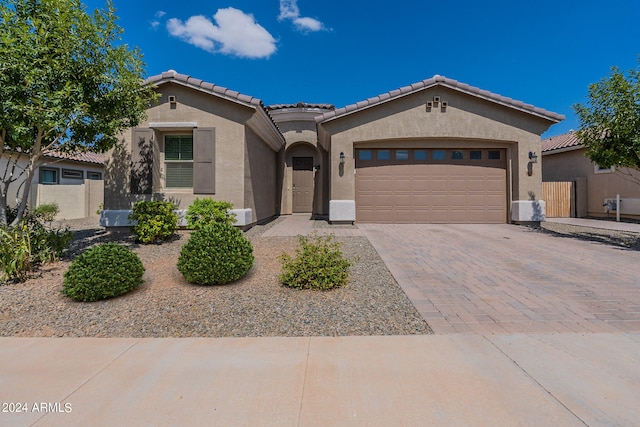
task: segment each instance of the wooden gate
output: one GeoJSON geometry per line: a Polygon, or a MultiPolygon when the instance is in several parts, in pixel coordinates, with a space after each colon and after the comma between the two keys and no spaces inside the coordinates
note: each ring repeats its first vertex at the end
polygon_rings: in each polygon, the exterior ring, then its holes
{"type": "Polygon", "coordinates": [[[573,206],[575,206],[575,197],[574,199],[575,186],[575,182],[543,182],[542,198],[546,203],[546,217],[553,218],[566,218],[575,216],[573,206]]]}

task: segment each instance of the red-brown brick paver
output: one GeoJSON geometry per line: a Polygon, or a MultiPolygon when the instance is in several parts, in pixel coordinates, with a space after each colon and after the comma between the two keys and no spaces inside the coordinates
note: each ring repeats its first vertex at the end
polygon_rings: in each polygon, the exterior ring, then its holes
{"type": "Polygon", "coordinates": [[[500,334],[505,333],[575,333],[640,332],[640,252],[583,240],[557,237],[514,225],[441,225],[435,224],[389,225],[366,224],[358,226],[374,246],[396,279],[428,324],[437,334],[460,333],[500,334]]]}

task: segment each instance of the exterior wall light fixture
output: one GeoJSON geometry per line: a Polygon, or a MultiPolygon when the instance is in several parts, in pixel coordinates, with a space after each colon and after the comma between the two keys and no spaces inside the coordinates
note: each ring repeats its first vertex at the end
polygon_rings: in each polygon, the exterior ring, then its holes
{"type": "Polygon", "coordinates": [[[339,159],[340,157],[340,164],[344,164],[345,162],[345,156],[344,152],[340,152],[339,159]]]}
{"type": "Polygon", "coordinates": [[[529,159],[531,163],[537,163],[538,159],[538,157],[535,152],[529,152],[528,155],[529,159]]]}

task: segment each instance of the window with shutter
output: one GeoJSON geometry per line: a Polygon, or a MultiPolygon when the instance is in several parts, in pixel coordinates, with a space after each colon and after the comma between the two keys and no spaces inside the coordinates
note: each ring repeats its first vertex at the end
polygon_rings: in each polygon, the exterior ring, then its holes
{"type": "Polygon", "coordinates": [[[165,142],[164,156],[165,164],[165,188],[193,188],[193,166],[194,162],[193,147],[193,135],[165,135],[165,142]]]}

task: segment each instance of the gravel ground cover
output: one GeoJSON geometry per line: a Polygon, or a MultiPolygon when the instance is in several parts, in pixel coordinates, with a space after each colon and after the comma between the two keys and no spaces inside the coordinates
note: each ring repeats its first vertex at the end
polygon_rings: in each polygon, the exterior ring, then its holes
{"type": "Polygon", "coordinates": [[[174,239],[161,245],[139,245],[125,232],[118,233],[106,232],[93,221],[66,221],[74,231],[75,238],[66,258],[59,262],[45,266],[32,278],[24,283],[0,286],[0,336],[133,337],[215,337],[238,336],[323,336],[428,334],[432,332],[397,284],[373,248],[364,237],[339,238],[344,254],[354,262],[350,283],[345,287],[326,292],[304,291],[286,288],[277,279],[281,265],[277,258],[283,251],[293,253],[298,244],[296,237],[261,237],[262,233],[278,221],[254,227],[245,233],[254,245],[255,265],[246,277],[234,283],[221,286],[198,286],[187,283],[177,269],[176,265],[181,246],[188,240],[189,232],[181,230],[174,239]],[[145,267],[144,283],[132,292],[116,298],[92,303],[75,302],[61,294],[63,275],[71,259],[90,245],[107,241],[117,241],[132,248],[139,256],[145,267]]]}

